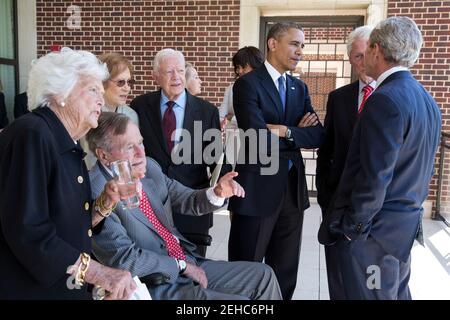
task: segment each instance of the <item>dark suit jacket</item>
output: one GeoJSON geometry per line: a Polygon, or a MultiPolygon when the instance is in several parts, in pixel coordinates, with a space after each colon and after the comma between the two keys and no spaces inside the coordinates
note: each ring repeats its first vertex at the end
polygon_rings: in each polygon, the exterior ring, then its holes
{"type": "Polygon", "coordinates": [[[5,101],[5,97],[3,93],[4,92],[0,92],[0,129],[1,129],[7,126],[9,122],[7,116],[5,101]]]}
{"type": "Polygon", "coordinates": [[[279,161],[279,167],[274,175],[261,175],[261,168],[270,166],[262,164],[259,157],[256,164],[250,164],[249,158],[256,153],[267,153],[254,144],[247,143],[241,147],[240,152],[245,152],[246,163],[238,163],[235,169],[239,174],[236,179],[243,187],[246,193],[245,199],[234,197],[230,199],[229,210],[239,214],[253,216],[267,216],[275,213],[280,203],[288,182],[289,160],[293,162],[298,172],[298,208],[303,210],[309,207],[303,160],[300,152],[300,148],[316,148],[320,146],[324,137],[324,130],[321,124],[312,127],[298,128],[297,125],[303,116],[308,112],[313,112],[307,86],[301,81],[288,75],[286,85],[287,90],[286,107],[286,113],[282,112],[282,106],[278,91],[265,66],[263,66],[237,79],[233,88],[234,104],[235,113],[239,127],[244,130],[253,129],[267,129],[266,124],[280,124],[288,126],[291,130],[294,141],[290,142],[285,139],[280,139],[267,132],[262,138],[267,140],[267,146],[271,144],[271,138],[279,140],[279,150],[268,151],[275,155],[279,151],[275,159],[279,161]]]}
{"type": "Polygon", "coordinates": [[[332,197],[336,190],[343,171],[353,131],[357,118],[358,99],[359,89],[359,80],[330,92],[327,103],[327,110],[324,125],[326,133],[324,142],[318,151],[316,172],[317,200],[324,213],[329,205],[332,197]]]}
{"type": "Polygon", "coordinates": [[[393,74],[383,81],[369,98],[355,127],[345,168],[338,189],[334,209],[328,224],[328,230],[334,233],[342,233],[347,235],[353,240],[364,240],[370,235],[381,245],[386,252],[403,261],[408,259],[412,245],[417,233],[423,212],[422,203],[426,200],[430,181],[434,173],[434,160],[439,140],[441,125],[441,116],[440,111],[434,100],[419,82],[415,80],[409,71],[401,71],[393,74]]]}
{"type": "Polygon", "coordinates": [[[79,145],[75,145],[69,134],[55,114],[48,107],[43,107],[15,121],[0,135],[0,272],[3,276],[0,282],[0,299],[75,299],[86,298],[86,288],[69,290],[66,283],[68,277],[66,273],[67,267],[75,263],[81,252],[91,253],[91,240],[88,235],[88,231],[91,227],[91,192],[88,173],[83,160],[84,153],[79,145]]]}
{"type": "MultiPolygon", "coordinates": [[[[215,166],[206,164],[200,157],[201,164],[194,164],[194,140],[202,137],[194,137],[194,121],[201,121],[202,125],[202,134],[208,129],[213,128],[220,129],[220,120],[217,108],[208,102],[197,97],[193,96],[186,91],[187,99],[183,124],[183,128],[189,131],[193,139],[190,158],[190,163],[174,164],[168,151],[162,128],[162,120],[160,108],[161,91],[157,91],[138,96],[132,101],[130,105],[137,113],[139,118],[140,131],[143,136],[146,155],[157,161],[161,167],[163,172],[170,178],[174,179],[191,188],[197,189],[201,189],[209,186],[209,180],[207,172],[207,167],[209,166],[212,173],[215,166]]],[[[212,214],[205,215],[200,217],[187,217],[178,213],[174,213],[174,218],[176,226],[182,233],[191,232],[200,232],[212,226],[212,214]]],[[[202,153],[210,142],[202,142],[201,147],[202,153]]],[[[197,153],[196,157],[202,156],[197,153]]]]}
{"type": "Polygon", "coordinates": [[[23,92],[15,96],[14,101],[14,115],[15,119],[16,119],[25,114],[30,112],[28,108],[28,101],[27,92],[23,92]]]}

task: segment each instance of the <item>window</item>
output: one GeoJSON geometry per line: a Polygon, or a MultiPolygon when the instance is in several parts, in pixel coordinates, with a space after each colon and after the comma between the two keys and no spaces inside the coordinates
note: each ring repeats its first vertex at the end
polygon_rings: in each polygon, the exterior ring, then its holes
{"type": "Polygon", "coordinates": [[[0,81],[1,83],[0,88],[5,96],[5,101],[9,122],[13,121],[13,101],[19,86],[18,77],[18,66],[17,43],[17,5],[16,0],[2,0],[0,3],[0,81]]]}

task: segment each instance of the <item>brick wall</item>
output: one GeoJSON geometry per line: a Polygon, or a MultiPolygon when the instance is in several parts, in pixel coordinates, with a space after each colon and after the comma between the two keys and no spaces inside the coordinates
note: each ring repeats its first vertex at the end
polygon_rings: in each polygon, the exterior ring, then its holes
{"type": "MultiPolygon", "coordinates": [[[[388,16],[398,16],[396,15],[408,16],[415,20],[422,32],[424,39],[424,45],[418,62],[412,70],[415,76],[433,96],[441,109],[443,118],[443,131],[450,132],[450,26],[450,1],[434,1],[390,0],[388,4],[388,16]]],[[[445,189],[441,200],[444,206],[450,209],[450,195],[447,188],[450,184],[450,162],[447,156],[443,184],[445,189]]],[[[437,182],[437,174],[430,185],[430,195],[429,199],[436,200],[437,182]]],[[[436,169],[437,171],[438,158],[437,156],[436,163],[436,169]]]]}
{"type": "MultiPolygon", "coordinates": [[[[37,0],[37,20],[38,54],[41,55],[49,51],[50,46],[54,43],[78,49],[90,50],[97,54],[102,52],[113,51],[121,52],[132,60],[136,70],[135,77],[138,82],[132,93],[134,96],[156,88],[151,78],[152,59],[157,51],[165,47],[172,47],[182,51],[188,60],[196,66],[203,81],[203,92],[200,96],[217,105],[221,102],[225,88],[233,81],[233,71],[231,65],[231,57],[238,48],[239,32],[239,14],[240,0],[202,0],[180,1],[149,0],[145,1],[96,0],[86,1],[64,0],[37,0]],[[69,29],[66,24],[72,13],[66,11],[72,4],[81,7],[81,18],[80,29],[69,29]]],[[[443,113],[443,130],[450,133],[450,1],[388,0],[388,15],[406,15],[411,17],[417,22],[423,33],[425,42],[420,59],[412,71],[432,94],[438,103],[443,113]]],[[[304,29],[307,36],[314,31],[314,39],[329,37],[336,40],[344,39],[351,30],[342,28],[317,28],[313,30],[304,29]]],[[[450,194],[447,189],[450,184],[450,164],[447,160],[444,175],[445,194],[442,199],[444,204],[450,208],[450,194]]],[[[434,178],[431,185],[430,199],[436,200],[437,183],[434,178]]]]}
{"type": "Polygon", "coordinates": [[[52,44],[58,44],[76,49],[89,50],[96,54],[114,51],[119,52],[131,59],[135,68],[135,76],[137,84],[132,92],[133,97],[147,91],[154,91],[156,87],[152,79],[152,61],[156,52],[165,47],[171,47],[183,52],[187,61],[193,63],[203,81],[201,97],[217,105],[222,101],[224,90],[234,80],[231,58],[238,48],[239,34],[239,14],[240,0],[214,0],[177,1],[153,0],[146,1],[96,0],[85,1],[63,0],[37,0],[37,35],[39,56],[48,52],[52,44]],[[69,18],[70,27],[76,25],[75,11],[67,12],[71,5],[80,6],[80,29],[71,29],[66,25],[69,18]]]}
{"type": "Polygon", "coordinates": [[[344,43],[346,41],[348,34],[354,29],[348,26],[346,27],[304,27],[305,38],[314,41],[318,41],[322,40],[333,39],[333,42],[340,42],[344,43]]]}

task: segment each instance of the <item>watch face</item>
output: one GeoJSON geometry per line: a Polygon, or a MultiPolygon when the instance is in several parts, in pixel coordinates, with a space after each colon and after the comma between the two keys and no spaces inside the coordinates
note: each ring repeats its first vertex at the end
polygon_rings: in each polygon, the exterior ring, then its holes
{"type": "Polygon", "coordinates": [[[286,138],[289,138],[287,139],[291,138],[291,131],[292,130],[288,129],[286,131],[286,138]]]}
{"type": "Polygon", "coordinates": [[[179,262],[180,271],[183,272],[186,268],[187,266],[186,261],[182,260],[177,261],[179,262]]]}

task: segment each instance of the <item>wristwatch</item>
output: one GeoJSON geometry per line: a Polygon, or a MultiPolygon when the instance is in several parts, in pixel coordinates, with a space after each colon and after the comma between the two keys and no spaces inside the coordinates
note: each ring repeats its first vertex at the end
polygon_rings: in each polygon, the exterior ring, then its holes
{"type": "Polygon", "coordinates": [[[292,134],[290,128],[287,128],[287,129],[285,133],[285,138],[288,140],[292,140],[292,134]]]}
{"type": "Polygon", "coordinates": [[[187,267],[187,264],[185,260],[177,259],[176,260],[179,270],[179,273],[180,275],[184,273],[187,267]]]}

